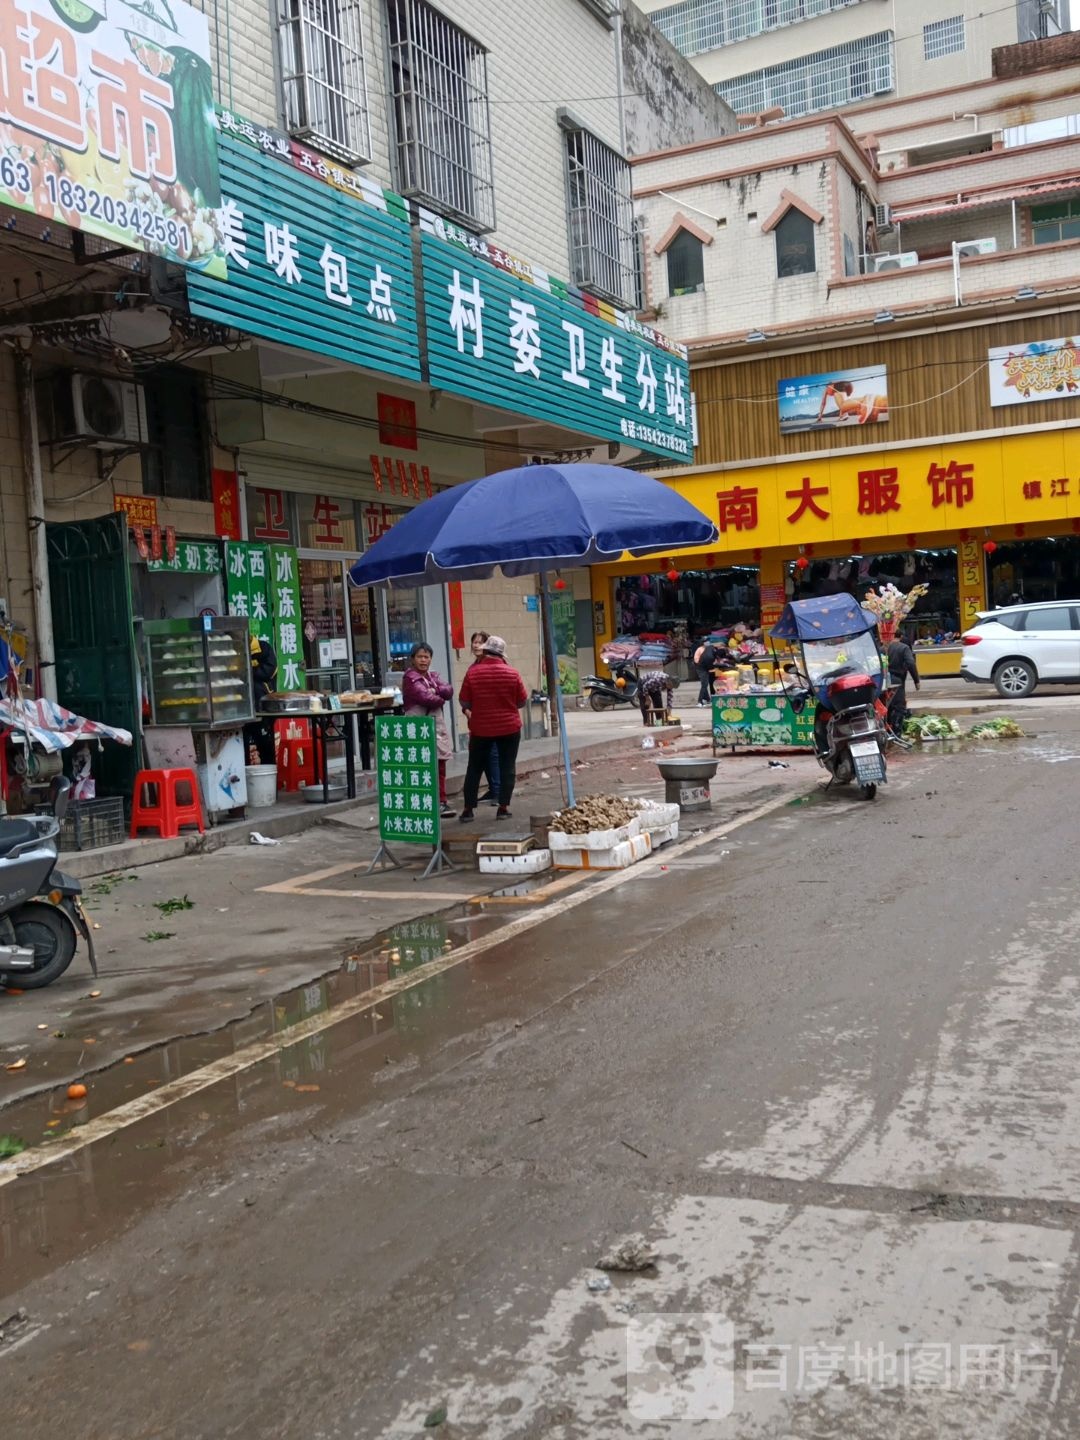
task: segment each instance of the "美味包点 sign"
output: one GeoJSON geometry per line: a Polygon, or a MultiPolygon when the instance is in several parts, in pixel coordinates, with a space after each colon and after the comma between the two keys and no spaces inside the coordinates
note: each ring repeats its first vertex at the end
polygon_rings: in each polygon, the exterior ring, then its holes
{"type": "Polygon", "coordinates": [[[225,273],[215,223],[220,199],[207,18],[182,0],[0,0],[0,202],[174,261],[225,273]]]}
{"type": "Polygon", "coordinates": [[[363,200],[308,175],[271,153],[263,153],[225,133],[219,142],[223,200],[218,221],[228,269],[226,280],[195,273],[189,276],[189,297],[193,314],[273,341],[401,377],[420,379],[419,346],[410,234],[405,201],[371,184],[363,200]]]}
{"type": "Polygon", "coordinates": [[[430,378],[433,385],[498,408],[552,422],[587,435],[628,444],[684,463],[693,457],[689,371],[685,348],[666,340],[630,314],[591,297],[426,212],[421,212],[421,250],[430,378]]]}

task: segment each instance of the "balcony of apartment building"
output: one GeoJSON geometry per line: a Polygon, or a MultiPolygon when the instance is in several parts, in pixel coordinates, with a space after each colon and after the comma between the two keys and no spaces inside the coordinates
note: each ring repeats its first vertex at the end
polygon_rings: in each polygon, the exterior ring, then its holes
{"type": "Polygon", "coordinates": [[[1015,128],[960,137],[904,152],[901,164],[880,174],[874,218],[864,229],[864,245],[856,274],[847,275],[831,290],[829,307],[862,314],[869,310],[892,315],[960,304],[986,304],[1075,290],[1080,282],[1080,116],[1072,115],[1015,128]]]}

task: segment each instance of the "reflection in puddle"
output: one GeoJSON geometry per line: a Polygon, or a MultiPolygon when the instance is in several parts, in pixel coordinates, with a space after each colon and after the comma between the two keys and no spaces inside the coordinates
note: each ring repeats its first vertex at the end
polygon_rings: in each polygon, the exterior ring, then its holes
{"type": "MultiPolygon", "coordinates": [[[[285,1046],[273,1056],[174,1103],[40,1169],[0,1187],[0,1294],[9,1294],[32,1278],[126,1227],[190,1166],[192,1150],[199,1145],[201,1167],[206,1144],[232,1144],[241,1126],[289,1124],[297,1108],[353,1095],[357,1062],[381,1077],[384,1061],[403,1059],[418,1031],[449,1012],[449,976],[436,970],[427,983],[416,985],[285,1046]]],[[[337,969],[262,1002],[247,1016],[209,1033],[186,1037],[134,1055],[88,1078],[89,1095],[77,1101],[68,1100],[66,1083],[0,1108],[0,1133],[16,1135],[29,1149],[48,1146],[77,1128],[203,1067],[335,1010],[385,983],[424,969],[476,939],[510,923],[511,914],[464,903],[445,913],[398,924],[348,951],[337,969]]]]}

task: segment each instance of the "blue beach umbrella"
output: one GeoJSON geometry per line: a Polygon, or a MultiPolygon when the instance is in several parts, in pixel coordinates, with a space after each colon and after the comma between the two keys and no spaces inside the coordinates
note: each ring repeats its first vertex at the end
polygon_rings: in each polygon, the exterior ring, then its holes
{"type": "MultiPolygon", "coordinates": [[[[389,584],[408,586],[490,578],[498,568],[507,577],[538,574],[547,593],[547,571],[615,560],[624,553],[641,556],[714,543],[718,533],[715,525],[683,497],[650,476],[604,464],[532,465],[505,471],[452,487],[409,511],[350,568],[351,581],[358,587],[389,584]]],[[[555,687],[569,803],[573,805],[573,788],[561,690],[555,687]]],[[[555,653],[548,605],[548,644],[555,653]]]]}

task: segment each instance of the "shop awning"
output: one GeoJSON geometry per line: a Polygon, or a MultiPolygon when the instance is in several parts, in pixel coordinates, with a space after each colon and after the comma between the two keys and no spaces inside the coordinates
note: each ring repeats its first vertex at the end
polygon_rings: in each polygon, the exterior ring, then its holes
{"type": "Polygon", "coordinates": [[[1071,193],[1080,195],[1080,177],[1071,180],[1010,189],[963,200],[915,208],[904,211],[894,208],[891,215],[894,223],[902,225],[911,222],[945,217],[962,212],[990,209],[1014,203],[1036,203],[1042,199],[1071,193]]]}

